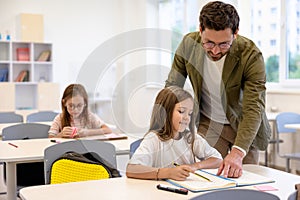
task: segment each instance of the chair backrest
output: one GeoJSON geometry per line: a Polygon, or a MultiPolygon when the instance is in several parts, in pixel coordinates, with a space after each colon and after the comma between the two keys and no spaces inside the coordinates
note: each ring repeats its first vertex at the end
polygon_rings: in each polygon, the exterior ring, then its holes
{"type": "Polygon", "coordinates": [[[21,123],[23,124],[18,124],[3,128],[2,133],[2,140],[11,140],[28,139],[47,138],[48,138],[48,132],[50,128],[50,125],[34,123],[21,123]]]}
{"type": "Polygon", "coordinates": [[[139,139],[135,141],[130,144],[130,153],[129,157],[131,158],[134,153],[138,147],[139,147],[141,142],[142,142],[143,139],[139,139]]]}
{"type": "Polygon", "coordinates": [[[297,200],[297,196],[298,192],[297,190],[295,191],[288,196],[288,200],[297,200]]]}
{"type": "Polygon", "coordinates": [[[295,129],[285,128],[284,126],[287,124],[296,124],[300,123],[300,114],[292,112],[281,112],[283,113],[279,113],[276,117],[276,128],[278,133],[293,133],[297,131],[295,129]]]}
{"type": "Polygon", "coordinates": [[[23,122],[23,116],[15,113],[13,112],[0,112],[0,123],[14,123],[23,122]]]}
{"type": "Polygon", "coordinates": [[[72,140],[74,141],[70,141],[57,144],[49,147],[45,149],[44,154],[44,165],[45,183],[48,184],[50,183],[50,175],[51,169],[53,162],[59,158],[65,153],[71,151],[73,151],[81,154],[89,152],[93,152],[97,154],[102,158],[112,165],[115,168],[117,168],[116,156],[116,152],[115,147],[113,144],[104,142],[102,141],[90,140],[72,140]]]}
{"type": "Polygon", "coordinates": [[[279,200],[281,199],[277,196],[276,195],[260,191],[248,189],[229,189],[227,190],[222,190],[214,191],[202,194],[191,199],[192,200],[214,200],[218,199],[227,200],[239,199],[248,200],[279,200]]]}
{"type": "Polygon", "coordinates": [[[30,115],[27,115],[26,120],[27,124],[29,122],[42,122],[53,121],[54,119],[59,113],[52,111],[39,111],[39,112],[28,114],[30,115]]]}
{"type": "MultiPolygon", "coordinates": [[[[48,138],[48,132],[50,128],[50,125],[41,124],[33,123],[21,123],[23,124],[18,124],[7,127],[2,130],[2,140],[12,140],[27,139],[48,138]]],[[[45,182],[44,177],[43,162],[36,162],[32,163],[23,163],[17,164],[17,185],[20,187],[38,185],[42,184],[45,182]]],[[[4,178],[6,181],[6,169],[4,166],[4,178]]]]}

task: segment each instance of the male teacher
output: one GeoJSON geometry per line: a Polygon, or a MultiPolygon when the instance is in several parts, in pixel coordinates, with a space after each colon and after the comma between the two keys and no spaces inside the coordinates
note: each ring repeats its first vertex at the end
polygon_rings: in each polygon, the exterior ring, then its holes
{"type": "Polygon", "coordinates": [[[262,54],[252,41],[238,34],[239,28],[239,16],[235,8],[231,5],[218,1],[207,3],[201,10],[199,19],[200,23],[199,32],[193,32],[186,35],[180,44],[176,52],[170,73],[166,82],[166,87],[172,85],[177,85],[183,88],[187,75],[191,82],[194,92],[194,96],[197,104],[195,112],[197,119],[198,133],[202,135],[206,138],[210,145],[214,146],[222,155],[224,159],[218,171],[219,176],[221,174],[226,177],[240,177],[242,174],[242,164],[258,164],[259,154],[259,150],[266,150],[271,133],[265,110],[265,89],[266,78],[264,60],[262,54]]]}

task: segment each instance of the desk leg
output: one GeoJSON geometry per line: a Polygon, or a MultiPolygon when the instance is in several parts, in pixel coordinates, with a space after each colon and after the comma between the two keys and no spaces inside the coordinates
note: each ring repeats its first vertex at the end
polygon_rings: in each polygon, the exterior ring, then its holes
{"type": "Polygon", "coordinates": [[[7,200],[15,200],[17,199],[16,188],[16,163],[14,163],[8,162],[7,164],[6,162],[7,181],[6,179],[7,185],[7,200]]]}

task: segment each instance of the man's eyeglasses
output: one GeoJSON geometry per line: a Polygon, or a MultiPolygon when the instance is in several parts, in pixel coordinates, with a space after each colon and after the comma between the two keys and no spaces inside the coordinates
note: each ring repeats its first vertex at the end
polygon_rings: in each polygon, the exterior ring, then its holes
{"type": "Polygon", "coordinates": [[[217,44],[213,42],[208,42],[204,43],[202,42],[203,49],[204,48],[210,50],[214,48],[216,46],[217,46],[222,50],[227,50],[231,47],[232,43],[232,41],[230,42],[224,42],[217,44]]]}
{"type": "Polygon", "coordinates": [[[84,106],[85,108],[85,104],[80,104],[76,105],[72,104],[68,104],[67,107],[67,109],[72,110],[78,109],[79,110],[83,109],[84,106]]]}

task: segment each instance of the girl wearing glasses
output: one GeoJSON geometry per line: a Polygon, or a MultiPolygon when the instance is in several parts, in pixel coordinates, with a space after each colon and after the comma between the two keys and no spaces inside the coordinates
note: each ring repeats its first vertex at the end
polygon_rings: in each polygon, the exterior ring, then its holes
{"type": "Polygon", "coordinates": [[[49,131],[49,137],[75,138],[103,134],[112,133],[111,129],[95,114],[89,111],[88,106],[88,97],[87,93],[85,89],[82,85],[78,84],[70,84],[65,90],[61,102],[62,113],[58,114],[55,118],[49,131]]]}

